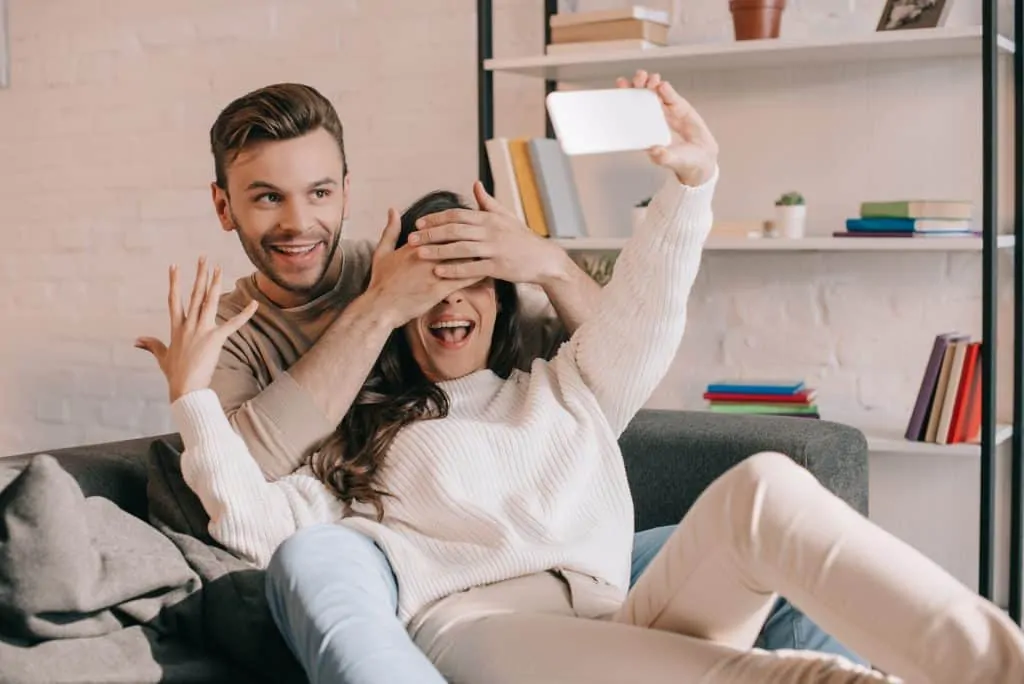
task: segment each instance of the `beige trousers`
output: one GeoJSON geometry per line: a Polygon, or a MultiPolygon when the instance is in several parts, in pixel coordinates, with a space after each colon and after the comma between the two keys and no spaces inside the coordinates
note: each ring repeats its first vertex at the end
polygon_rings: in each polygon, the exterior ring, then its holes
{"type": "Polygon", "coordinates": [[[781,454],[765,453],[753,456],[719,478],[703,493],[621,606],[602,584],[572,573],[542,573],[477,588],[447,597],[426,609],[409,625],[413,638],[451,683],[716,684],[853,684],[904,681],[908,684],[1024,684],[1024,635],[998,608],[973,593],[917,551],[879,528],[827,491],[806,471],[781,454]],[[778,591],[828,632],[892,678],[829,655],[751,649],[778,591]]]}

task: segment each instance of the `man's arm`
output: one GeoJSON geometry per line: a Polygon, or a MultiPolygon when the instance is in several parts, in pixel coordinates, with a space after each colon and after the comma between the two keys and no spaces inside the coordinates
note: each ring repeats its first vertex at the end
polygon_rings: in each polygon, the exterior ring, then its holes
{"type": "Polygon", "coordinates": [[[332,425],[337,425],[348,411],[379,356],[392,330],[405,321],[399,321],[395,311],[376,291],[371,289],[351,302],[327,329],[315,345],[289,369],[288,373],[312,398],[318,408],[332,425]]]}
{"type": "Polygon", "coordinates": [[[221,353],[211,384],[233,428],[242,438],[266,478],[272,481],[288,475],[296,470],[318,444],[336,428],[370,372],[391,331],[386,307],[373,307],[373,295],[363,295],[350,303],[304,356],[264,388],[253,369],[253,362],[235,339],[229,339],[221,353]]]}

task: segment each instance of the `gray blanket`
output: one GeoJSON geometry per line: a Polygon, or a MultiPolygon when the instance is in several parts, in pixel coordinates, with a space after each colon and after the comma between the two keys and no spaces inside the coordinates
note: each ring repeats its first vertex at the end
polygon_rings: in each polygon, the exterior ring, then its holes
{"type": "Polygon", "coordinates": [[[179,603],[200,586],[199,578],[172,543],[152,527],[122,511],[110,501],[97,497],[85,498],[78,484],[52,457],[44,454],[37,456],[0,494],[0,623],[3,635],[33,643],[48,640],[102,636],[130,625],[145,625],[162,633],[172,633],[163,610],[179,603]]]}
{"type": "Polygon", "coordinates": [[[266,606],[263,574],[220,547],[205,533],[208,517],[180,476],[180,446],[156,442],[148,457],[149,523],[122,510],[105,497],[85,497],[75,479],[50,455],[35,456],[23,470],[0,467],[0,681],[4,684],[127,682],[206,683],[228,681],[305,682],[305,676],[280,637],[266,606]]]}
{"type": "Polygon", "coordinates": [[[101,497],[85,497],[75,480],[49,455],[35,456],[25,469],[0,468],[0,680],[5,684],[79,684],[103,682],[149,683],[238,681],[237,671],[227,663],[208,658],[187,641],[169,635],[187,633],[185,615],[198,612],[194,604],[201,580],[166,536],[101,497]]]}
{"type": "Polygon", "coordinates": [[[209,520],[199,500],[184,482],[180,468],[181,444],[157,440],[151,444],[147,460],[147,492],[149,521],[154,527],[169,538],[202,580],[202,612],[199,616],[182,611],[181,616],[188,621],[190,634],[202,634],[201,642],[210,650],[226,657],[249,671],[249,681],[263,680],[277,684],[304,683],[308,680],[285,643],[270,614],[265,593],[265,574],[220,546],[208,533],[209,520]]]}

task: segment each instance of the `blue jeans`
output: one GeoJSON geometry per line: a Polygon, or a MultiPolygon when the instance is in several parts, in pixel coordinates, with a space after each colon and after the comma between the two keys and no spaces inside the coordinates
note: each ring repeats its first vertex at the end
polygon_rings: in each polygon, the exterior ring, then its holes
{"type": "MultiPolygon", "coordinates": [[[[330,524],[303,528],[280,545],[271,560],[266,573],[268,606],[285,640],[305,670],[311,684],[444,684],[444,679],[414,643],[397,617],[397,583],[386,557],[371,539],[340,525],[330,524]]],[[[861,662],[784,600],[778,601],[767,621],[756,645],[768,649],[807,649],[843,655],[857,662],[861,662]]],[[[674,525],[638,533],[634,539],[631,585],[636,580],[672,533],[674,525]]]]}

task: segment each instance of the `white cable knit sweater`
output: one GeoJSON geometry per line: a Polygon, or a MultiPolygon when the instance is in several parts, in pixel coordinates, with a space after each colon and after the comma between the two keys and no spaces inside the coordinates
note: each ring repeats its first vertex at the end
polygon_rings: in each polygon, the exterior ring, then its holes
{"type": "Polygon", "coordinates": [[[621,252],[594,317],[581,326],[550,362],[534,361],[530,373],[516,372],[506,381],[486,370],[440,384],[451,400],[448,418],[411,424],[398,434],[380,472],[380,484],[394,496],[384,499],[384,521],[376,523],[372,506],[356,506],[357,515],[342,518],[342,506],[306,468],[275,482],[266,482],[242,439],[233,431],[211,389],[189,393],[172,404],[173,415],[184,440],[183,475],[210,515],[210,533],[216,540],[260,566],[266,566],[277,545],[301,526],[337,520],[370,536],[385,550],[399,583],[399,615],[406,623],[431,602],[463,589],[554,568],[571,570],[613,585],[625,595],[628,586],[633,528],[632,502],[617,438],[666,374],[684,332],[688,296],[699,267],[702,247],[712,223],[711,200],[718,172],[700,188],[687,188],[671,177],[650,204],[645,221],[621,252]]]}

